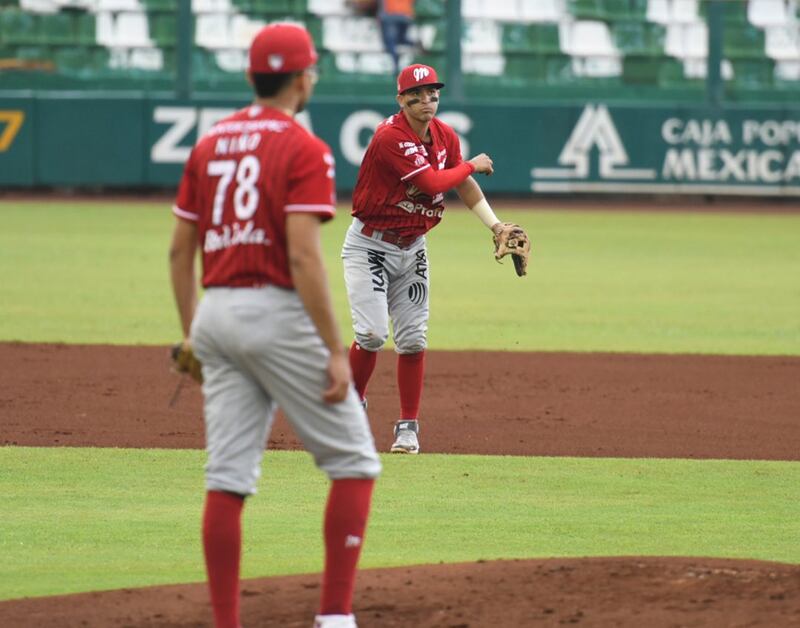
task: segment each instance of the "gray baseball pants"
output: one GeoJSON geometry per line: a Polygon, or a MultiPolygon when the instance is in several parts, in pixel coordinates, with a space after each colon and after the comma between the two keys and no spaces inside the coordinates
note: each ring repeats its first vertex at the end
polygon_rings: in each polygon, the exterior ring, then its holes
{"type": "Polygon", "coordinates": [[[330,479],[378,477],[381,467],[367,419],[352,385],[344,402],[330,405],[322,401],[322,393],[328,386],[327,366],[329,354],[296,292],[272,286],[258,288],[211,288],[206,291],[198,307],[191,329],[192,346],[203,367],[203,386],[207,449],[206,480],[207,489],[254,495],[261,470],[261,462],[277,405],[281,408],[306,449],[330,479]]]}
{"type": "Polygon", "coordinates": [[[370,351],[378,351],[388,339],[390,319],[396,351],[401,354],[418,353],[426,348],[429,313],[429,292],[430,278],[425,237],[421,237],[407,249],[382,241],[379,231],[368,237],[361,232],[362,222],[355,217],[346,234],[342,252],[345,279],[351,311],[352,321],[356,342],[363,348],[370,351]]]}

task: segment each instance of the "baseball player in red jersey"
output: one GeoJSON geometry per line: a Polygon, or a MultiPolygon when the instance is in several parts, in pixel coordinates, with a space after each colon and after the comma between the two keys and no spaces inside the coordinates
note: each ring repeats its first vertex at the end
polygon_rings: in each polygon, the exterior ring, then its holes
{"type": "Polygon", "coordinates": [[[262,457],[276,406],[280,406],[316,463],[332,480],[324,521],[325,559],[320,609],[314,625],[321,628],[351,628],[356,625],[351,608],[356,567],[367,522],[373,484],[381,469],[365,413],[352,386],[348,360],[334,316],[320,247],[319,224],[334,216],[334,162],[328,146],[293,120],[313,92],[317,54],[307,30],[291,24],[271,24],[257,33],[250,50],[249,77],[256,93],[254,104],[219,122],[197,142],[186,165],[174,209],[177,218],[170,253],[172,282],[187,349],[191,347],[202,363],[204,406],[208,458],[202,536],[212,605],[217,628],[239,628],[239,566],[241,550],[241,514],[246,497],[255,493],[262,457]],[[202,252],[204,295],[198,306],[193,261],[198,246],[202,252]]]}
{"type": "Polygon", "coordinates": [[[365,407],[367,385],[376,363],[377,353],[388,339],[390,318],[398,355],[397,378],[400,400],[400,419],[395,425],[395,439],[390,452],[415,454],[419,452],[419,409],[422,392],[429,306],[430,277],[424,235],[442,220],[444,209],[444,193],[454,187],[462,201],[494,232],[501,225],[471,174],[493,172],[493,162],[485,153],[463,162],[458,137],[451,127],[436,118],[441,84],[433,67],[417,64],[404,68],[398,76],[397,101],[401,110],[378,126],[362,161],[353,197],[353,222],[347,233],[342,253],[355,337],[349,356],[356,389],[365,407]]]}

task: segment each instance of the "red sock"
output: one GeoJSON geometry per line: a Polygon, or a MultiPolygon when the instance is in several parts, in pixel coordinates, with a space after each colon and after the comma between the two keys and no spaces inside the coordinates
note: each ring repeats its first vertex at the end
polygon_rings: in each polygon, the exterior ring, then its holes
{"type": "Polygon", "coordinates": [[[239,619],[239,571],[241,548],[241,514],[244,502],[243,498],[229,493],[218,491],[208,491],[205,505],[202,533],[210,595],[217,628],[240,628],[239,619]]]}
{"type": "Polygon", "coordinates": [[[398,354],[397,379],[400,397],[401,412],[400,419],[418,420],[418,416],[422,392],[425,361],[425,351],[412,354],[398,354]]]}
{"type": "Polygon", "coordinates": [[[349,359],[355,387],[360,399],[364,399],[366,395],[367,384],[375,368],[377,357],[377,352],[369,351],[364,349],[354,341],[351,346],[349,353],[349,359]]]}
{"type": "Polygon", "coordinates": [[[341,614],[346,615],[352,613],[352,600],[357,566],[369,513],[372,490],[374,483],[374,479],[339,479],[332,482],[327,505],[324,524],[325,551],[325,570],[323,579],[320,614],[341,614]]]}

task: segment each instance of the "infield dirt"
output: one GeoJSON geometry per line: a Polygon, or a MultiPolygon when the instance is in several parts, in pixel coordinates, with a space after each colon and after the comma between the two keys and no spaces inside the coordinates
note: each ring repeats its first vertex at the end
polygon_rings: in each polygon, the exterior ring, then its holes
{"type": "MultiPolygon", "coordinates": [[[[567,456],[706,458],[798,460],[800,436],[800,358],[606,354],[430,352],[422,407],[421,438],[423,452],[567,456]]],[[[363,627],[587,626],[800,626],[800,566],[774,563],[697,558],[624,558],[506,561],[366,570],[359,574],[355,611],[363,627]]],[[[173,406],[169,406],[180,377],[170,372],[166,347],[83,346],[0,343],[4,375],[0,383],[0,444],[34,446],[87,446],[203,448],[202,399],[197,385],[186,382],[173,406]]],[[[0,602],[0,625],[50,627],[92,626],[208,626],[210,613],[203,584],[162,587],[0,602]]],[[[318,596],[318,575],[248,580],[243,583],[243,626],[309,626],[318,596]]],[[[397,411],[393,353],[382,353],[369,393],[371,423],[379,448],[387,448],[397,411]]],[[[300,446],[285,421],[279,416],[269,442],[270,449],[294,449],[300,446]]]]}

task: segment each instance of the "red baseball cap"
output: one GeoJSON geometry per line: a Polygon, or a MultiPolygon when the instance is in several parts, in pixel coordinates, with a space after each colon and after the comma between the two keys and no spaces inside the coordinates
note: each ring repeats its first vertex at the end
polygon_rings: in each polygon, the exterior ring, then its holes
{"type": "Polygon", "coordinates": [[[403,69],[398,76],[397,83],[398,95],[410,89],[422,86],[433,86],[437,88],[444,87],[444,83],[439,82],[435,69],[429,66],[421,64],[414,64],[403,69]]]}
{"type": "Polygon", "coordinates": [[[273,23],[262,28],[256,35],[251,45],[249,53],[249,71],[253,73],[287,73],[303,70],[317,63],[318,56],[312,38],[306,29],[299,25],[288,23],[273,23]]]}

